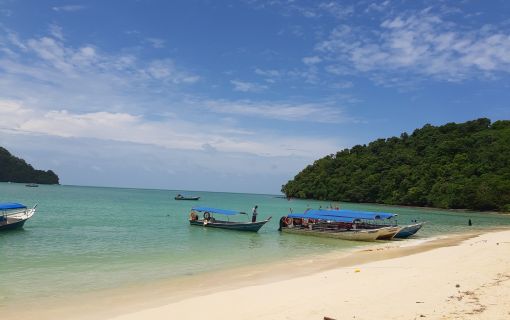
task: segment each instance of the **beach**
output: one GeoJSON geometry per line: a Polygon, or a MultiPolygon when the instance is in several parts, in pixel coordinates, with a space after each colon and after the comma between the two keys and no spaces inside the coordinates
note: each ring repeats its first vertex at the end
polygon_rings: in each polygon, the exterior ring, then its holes
{"type": "Polygon", "coordinates": [[[113,320],[164,319],[304,319],[407,319],[509,319],[510,312],[510,229],[458,234],[445,237],[404,241],[394,241],[356,249],[349,252],[332,253],[305,258],[201,274],[178,280],[128,289],[114,290],[72,298],[53,304],[40,305],[21,312],[7,310],[5,319],[29,319],[37,315],[37,319],[109,319],[113,320]]]}

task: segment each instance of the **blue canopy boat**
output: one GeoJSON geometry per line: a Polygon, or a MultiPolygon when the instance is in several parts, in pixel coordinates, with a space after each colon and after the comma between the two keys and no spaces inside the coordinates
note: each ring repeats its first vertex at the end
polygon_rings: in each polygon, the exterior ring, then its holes
{"type": "MultiPolygon", "coordinates": [[[[397,214],[381,212],[365,212],[350,210],[310,210],[309,212],[317,213],[318,212],[323,215],[328,216],[351,217],[361,219],[368,223],[360,224],[360,227],[370,228],[374,228],[389,227],[384,224],[378,223],[375,221],[382,221],[394,218],[397,214]]],[[[421,229],[425,222],[421,222],[403,226],[400,226],[396,233],[389,239],[394,238],[407,238],[413,235],[421,229]]],[[[388,239],[389,235],[388,236],[384,236],[378,239],[388,239]]],[[[396,221],[394,227],[397,227],[396,221]]]]}
{"type": "Polygon", "coordinates": [[[246,215],[246,212],[204,207],[193,207],[189,215],[189,221],[190,225],[211,228],[216,228],[232,230],[258,232],[271,218],[257,222],[250,222],[230,221],[228,217],[242,214],[246,215]],[[214,214],[220,214],[226,216],[228,220],[219,220],[214,217],[214,214]]]}
{"type": "Polygon", "coordinates": [[[375,229],[360,229],[355,226],[362,221],[360,219],[352,217],[345,217],[329,215],[324,215],[318,210],[312,212],[310,210],[304,213],[294,213],[280,219],[280,226],[279,230],[285,233],[297,234],[340,239],[344,240],[361,241],[374,241],[386,232],[383,228],[375,229]]]}
{"type": "Polygon", "coordinates": [[[390,219],[398,215],[395,214],[380,212],[365,212],[350,210],[334,210],[320,209],[318,210],[307,210],[304,214],[309,214],[318,215],[326,217],[337,217],[353,219],[351,226],[347,225],[347,228],[354,226],[358,229],[381,229],[377,240],[390,240],[398,233],[401,228],[396,225],[385,224],[375,220],[383,220],[390,219]]]}
{"type": "Polygon", "coordinates": [[[31,218],[35,212],[37,205],[30,209],[24,205],[17,203],[0,203],[0,231],[21,228],[29,218],[31,218]]]}
{"type": "Polygon", "coordinates": [[[190,225],[214,228],[218,228],[232,230],[245,231],[258,232],[261,227],[269,221],[271,217],[265,220],[258,222],[243,222],[229,221],[228,217],[242,214],[246,215],[245,212],[221,209],[206,207],[193,207],[190,213],[189,218],[190,225]],[[227,220],[219,220],[214,217],[214,214],[219,214],[227,216],[227,220]]]}

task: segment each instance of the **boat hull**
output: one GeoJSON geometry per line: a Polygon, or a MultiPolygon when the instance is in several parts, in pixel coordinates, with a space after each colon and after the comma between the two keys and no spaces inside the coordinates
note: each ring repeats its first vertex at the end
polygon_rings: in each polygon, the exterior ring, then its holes
{"type": "Polygon", "coordinates": [[[8,220],[6,224],[1,224],[0,222],[0,231],[11,230],[18,229],[22,228],[25,223],[28,219],[23,220],[11,221],[8,220]]]}
{"type": "Polygon", "coordinates": [[[344,240],[359,241],[375,241],[381,234],[380,229],[370,229],[348,230],[313,230],[302,228],[292,228],[284,227],[280,230],[285,233],[296,234],[314,236],[319,237],[332,238],[344,240]]]}
{"type": "Polygon", "coordinates": [[[402,229],[399,227],[383,227],[378,230],[380,230],[380,234],[377,239],[378,240],[390,240],[402,229]]]}
{"type": "Polygon", "coordinates": [[[190,220],[190,225],[195,226],[199,226],[209,228],[215,228],[231,230],[242,231],[254,232],[258,232],[263,225],[269,221],[270,219],[258,222],[246,222],[248,223],[239,222],[217,221],[204,223],[204,220],[190,220]]]}
{"type": "Polygon", "coordinates": [[[397,238],[407,238],[415,234],[420,230],[424,223],[423,222],[419,223],[405,226],[393,237],[397,238]]]}

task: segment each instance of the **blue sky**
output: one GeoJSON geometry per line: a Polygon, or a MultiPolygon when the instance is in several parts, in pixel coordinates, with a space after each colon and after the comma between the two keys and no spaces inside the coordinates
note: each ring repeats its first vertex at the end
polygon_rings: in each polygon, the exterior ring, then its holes
{"type": "Polygon", "coordinates": [[[415,130],[427,123],[461,122],[481,117],[497,120],[510,119],[510,1],[293,1],[289,0],[257,1],[30,1],[0,0],[0,144],[38,168],[55,170],[66,184],[268,193],[278,193],[281,185],[314,160],[342,149],[415,130]]]}

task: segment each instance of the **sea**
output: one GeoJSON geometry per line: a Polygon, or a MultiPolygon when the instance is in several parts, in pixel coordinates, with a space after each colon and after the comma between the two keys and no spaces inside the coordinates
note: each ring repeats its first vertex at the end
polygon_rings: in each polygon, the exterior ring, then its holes
{"type": "MultiPolygon", "coordinates": [[[[325,208],[331,206],[347,209],[396,213],[399,224],[409,223],[413,220],[428,221],[415,238],[425,238],[453,233],[493,227],[510,226],[510,216],[476,212],[456,212],[443,210],[305,200],[287,199],[280,195],[171,190],[138,189],[52,185],[41,185],[37,188],[15,183],[0,183],[0,202],[20,202],[30,207],[37,204],[37,213],[19,230],[0,232],[0,306],[42,297],[62,298],[72,295],[166,280],[206,272],[300,258],[307,255],[327,253],[367,245],[367,243],[282,234],[277,231],[279,218],[291,212],[302,212],[308,208],[325,208]],[[192,206],[205,206],[249,212],[258,204],[258,220],[273,217],[257,234],[190,226],[187,218],[192,206]],[[178,194],[201,196],[199,201],[177,201],[173,198],[178,194]],[[473,225],[467,226],[470,218],[473,225]]],[[[252,217],[248,214],[239,216],[239,221],[245,221],[252,217]]]]}

